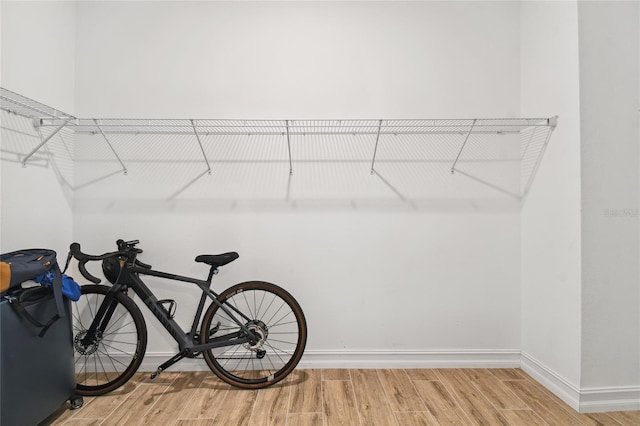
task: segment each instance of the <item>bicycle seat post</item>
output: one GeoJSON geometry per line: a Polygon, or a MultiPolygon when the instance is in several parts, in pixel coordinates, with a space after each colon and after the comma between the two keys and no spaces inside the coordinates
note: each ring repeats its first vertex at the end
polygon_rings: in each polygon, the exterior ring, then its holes
{"type": "Polygon", "coordinates": [[[213,282],[212,281],[213,276],[218,274],[219,271],[217,267],[212,265],[207,279],[208,284],[209,283],[213,282]]]}

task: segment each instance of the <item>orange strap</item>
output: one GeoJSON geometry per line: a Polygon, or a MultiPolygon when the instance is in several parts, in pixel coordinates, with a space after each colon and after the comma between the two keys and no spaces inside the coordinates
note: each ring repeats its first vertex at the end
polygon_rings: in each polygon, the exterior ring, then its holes
{"type": "Polygon", "coordinates": [[[10,264],[5,262],[0,262],[0,292],[6,291],[10,286],[11,277],[11,273],[10,264]]]}

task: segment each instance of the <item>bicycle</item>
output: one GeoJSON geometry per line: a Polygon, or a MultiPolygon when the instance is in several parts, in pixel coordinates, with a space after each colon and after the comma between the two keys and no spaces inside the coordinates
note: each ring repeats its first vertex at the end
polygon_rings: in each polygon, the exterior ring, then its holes
{"type": "Polygon", "coordinates": [[[287,291],[271,283],[256,281],[237,284],[218,294],[211,289],[212,277],[218,273],[218,268],[230,263],[240,256],[235,252],[213,255],[199,255],[194,260],[210,266],[208,278],[204,280],[158,271],[136,258],[143,251],[137,247],[139,241],[117,240],[118,251],[95,255],[83,253],[78,243],[71,243],[67,266],[72,257],[78,260],[78,269],[85,278],[94,283],[81,286],[81,298],[73,307],[73,341],[78,393],[82,395],[100,395],[113,391],[127,382],[139,368],[145,354],[147,343],[147,329],[141,310],[129,295],[130,289],[135,293],[178,344],[179,352],[161,365],[151,375],[151,380],[183,358],[195,358],[202,354],[209,368],[224,382],[243,389],[259,389],[275,384],[291,373],[301,359],[306,344],[307,328],[304,314],[298,303],[287,291]],[[189,331],[184,331],[174,319],[176,305],[174,300],[159,300],[141,279],[142,275],[195,284],[202,293],[189,331]],[[102,261],[103,273],[112,286],[97,285],[102,281],[88,272],[85,265],[90,261],[102,261]],[[204,309],[208,299],[212,302],[204,309]]]}

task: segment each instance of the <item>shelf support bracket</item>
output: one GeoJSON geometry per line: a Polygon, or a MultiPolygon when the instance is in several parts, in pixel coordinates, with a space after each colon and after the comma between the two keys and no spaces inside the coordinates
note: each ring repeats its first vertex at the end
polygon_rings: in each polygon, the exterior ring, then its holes
{"type": "Polygon", "coordinates": [[[98,129],[100,133],[103,137],[111,150],[112,151],[119,162],[121,164],[124,175],[128,175],[128,171],[126,167],[119,156],[106,136],[99,124],[97,119],[94,119],[95,124],[98,129]]]}
{"type": "Polygon", "coordinates": [[[202,153],[206,164],[207,166],[207,171],[208,175],[211,175],[211,168],[205,152],[199,135],[196,128],[195,123],[193,119],[190,120],[190,121],[195,135],[202,153]]]}
{"type": "Polygon", "coordinates": [[[558,117],[554,116],[549,119],[549,126],[545,140],[540,153],[539,154],[533,169],[530,175],[524,190],[522,197],[524,199],[528,194],[543,157],[550,139],[551,135],[555,129],[557,125],[557,121],[558,117]]]}
{"type": "Polygon", "coordinates": [[[290,171],[289,175],[291,176],[293,174],[292,167],[291,147],[290,140],[289,120],[286,120],[286,133],[287,137],[288,153],[289,159],[290,171]]]}
{"type": "Polygon", "coordinates": [[[25,157],[22,161],[22,166],[26,168],[27,162],[40,148],[41,148],[61,130],[68,124],[69,120],[66,120],[58,127],[48,136],[34,149],[28,154],[25,157]]]}
{"type": "Polygon", "coordinates": [[[379,140],[381,129],[382,121],[384,120],[379,120],[378,127],[376,135],[376,139],[371,168],[370,174],[373,175],[375,172],[374,167],[377,151],[379,140]]]}
{"type": "Polygon", "coordinates": [[[466,135],[465,139],[455,160],[451,168],[451,174],[453,174],[455,170],[455,167],[467,142],[470,136],[477,121],[477,119],[474,119],[472,124],[469,130],[466,135]]]}

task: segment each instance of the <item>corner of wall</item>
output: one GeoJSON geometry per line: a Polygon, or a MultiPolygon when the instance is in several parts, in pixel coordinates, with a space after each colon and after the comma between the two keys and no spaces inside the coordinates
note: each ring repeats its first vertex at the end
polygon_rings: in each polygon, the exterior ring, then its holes
{"type": "MultiPolygon", "coordinates": [[[[3,251],[31,247],[50,247],[64,256],[72,239],[72,205],[73,169],[71,162],[73,143],[60,134],[53,138],[38,152],[39,162],[23,168],[18,158],[37,146],[47,134],[43,129],[43,137],[29,122],[21,123],[21,117],[3,115],[3,124],[11,122],[24,132],[12,132],[2,129],[3,151],[0,158],[2,162],[2,233],[0,243],[3,251]]],[[[12,90],[66,112],[72,112],[74,108],[75,74],[76,2],[0,2],[0,37],[2,56],[0,64],[1,81],[2,87],[12,90]]]]}

